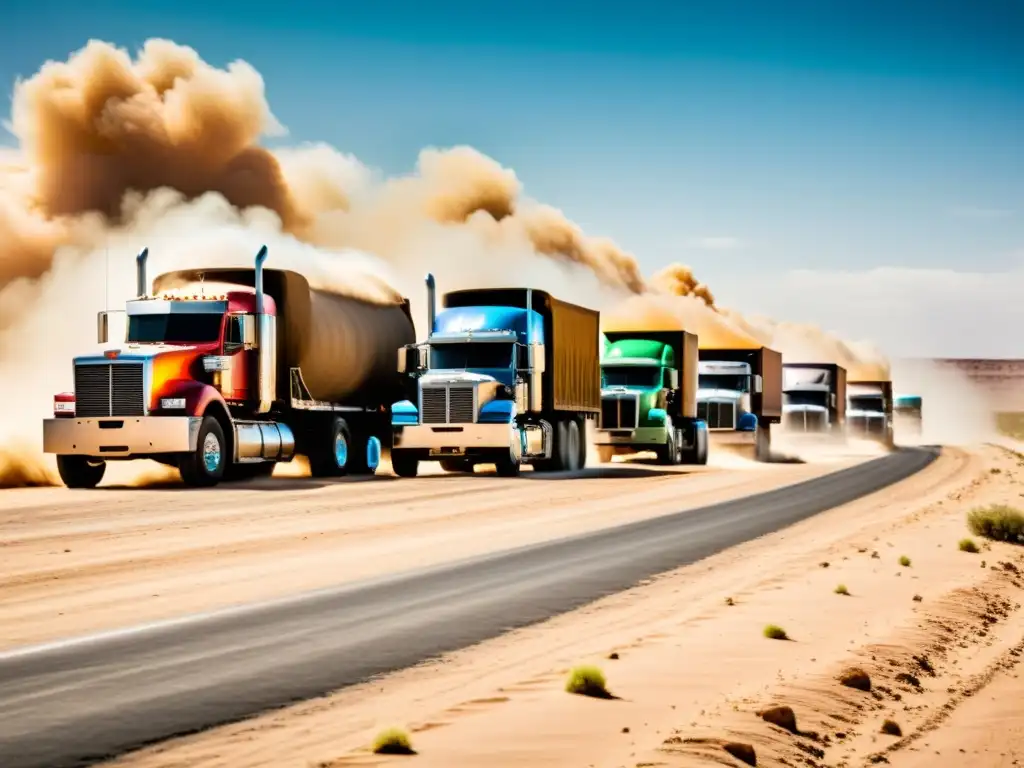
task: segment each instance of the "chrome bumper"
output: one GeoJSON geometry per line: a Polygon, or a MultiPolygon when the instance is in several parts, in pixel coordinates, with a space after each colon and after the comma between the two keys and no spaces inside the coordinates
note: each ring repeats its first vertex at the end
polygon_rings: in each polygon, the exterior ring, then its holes
{"type": "Polygon", "coordinates": [[[81,455],[97,457],[123,458],[131,456],[194,451],[197,445],[201,418],[182,416],[103,418],[52,418],[43,421],[43,449],[45,453],[64,455],[81,455]]]}
{"type": "Polygon", "coordinates": [[[434,449],[453,448],[468,449],[509,448],[516,439],[514,424],[474,424],[452,425],[421,425],[394,427],[394,448],[403,449],[434,449]]]}
{"type": "Polygon", "coordinates": [[[644,427],[631,430],[608,430],[600,429],[596,431],[594,441],[595,445],[664,445],[667,439],[667,433],[665,427],[644,427]]]}

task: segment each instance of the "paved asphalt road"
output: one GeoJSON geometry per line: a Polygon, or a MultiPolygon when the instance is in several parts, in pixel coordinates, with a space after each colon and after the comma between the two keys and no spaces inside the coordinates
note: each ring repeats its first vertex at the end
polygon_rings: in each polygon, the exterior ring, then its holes
{"type": "Polygon", "coordinates": [[[906,449],[843,471],[759,495],[591,533],[396,576],[277,601],[0,655],[0,765],[4,768],[59,768],[92,764],[149,743],[250,716],[267,709],[307,699],[564,612],[663,572],[698,560],[729,547],[776,530],[889,485],[926,467],[937,455],[937,449],[906,449]]]}

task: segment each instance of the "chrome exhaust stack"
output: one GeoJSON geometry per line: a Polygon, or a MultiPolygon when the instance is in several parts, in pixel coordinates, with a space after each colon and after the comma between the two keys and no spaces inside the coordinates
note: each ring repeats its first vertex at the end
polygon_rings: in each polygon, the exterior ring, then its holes
{"type": "Polygon", "coordinates": [[[255,297],[255,316],[257,371],[256,381],[257,389],[257,413],[269,413],[276,395],[275,379],[276,375],[276,317],[264,313],[264,263],[268,256],[268,247],[263,244],[255,259],[254,281],[255,297]]]}
{"type": "Polygon", "coordinates": [[[436,317],[436,296],[435,279],[432,273],[427,273],[425,280],[427,291],[427,309],[428,321],[427,338],[434,332],[434,325],[436,317]]]}
{"type": "Polygon", "coordinates": [[[137,266],[137,298],[147,298],[149,292],[149,288],[147,278],[146,265],[148,257],[148,247],[144,247],[138,254],[136,258],[137,266]]]}

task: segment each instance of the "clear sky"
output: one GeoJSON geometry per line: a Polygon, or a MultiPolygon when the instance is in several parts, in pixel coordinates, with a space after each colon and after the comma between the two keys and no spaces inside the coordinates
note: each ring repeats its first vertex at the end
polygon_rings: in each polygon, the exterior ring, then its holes
{"type": "Polygon", "coordinates": [[[64,59],[92,36],[134,49],[153,36],[193,46],[213,65],[244,58],[264,75],[272,110],[291,132],[287,141],[324,140],[389,173],[409,171],[423,146],[470,144],[516,170],[530,195],[559,207],[591,233],[609,235],[635,254],[649,272],[674,259],[690,263],[724,303],[873,339],[895,354],[1024,355],[1024,93],[1024,3],[1016,0],[815,0],[668,2],[406,2],[144,2],[132,7],[106,0],[72,3],[40,1],[5,12],[0,81],[8,96],[15,77],[31,75],[46,58],[64,59]]]}

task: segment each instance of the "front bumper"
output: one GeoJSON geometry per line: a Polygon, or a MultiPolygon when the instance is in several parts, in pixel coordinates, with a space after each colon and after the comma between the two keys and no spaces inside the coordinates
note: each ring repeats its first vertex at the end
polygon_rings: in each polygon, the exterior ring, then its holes
{"type": "Polygon", "coordinates": [[[106,418],[52,418],[43,421],[43,449],[45,453],[64,455],[80,455],[101,458],[122,458],[194,451],[197,445],[201,418],[184,416],[152,416],[148,417],[106,418]]]}
{"type": "Polygon", "coordinates": [[[756,431],[722,430],[712,430],[708,430],[709,440],[709,445],[748,446],[754,446],[756,442],[756,431]]]}
{"type": "Polygon", "coordinates": [[[487,424],[471,423],[473,424],[394,426],[393,431],[393,448],[398,449],[423,449],[432,451],[439,455],[458,455],[479,450],[500,449],[509,449],[517,438],[517,431],[514,424],[509,423],[487,424]]]}
{"type": "Polygon", "coordinates": [[[631,430],[597,430],[594,441],[595,445],[631,445],[635,446],[648,445],[652,446],[665,444],[667,440],[667,433],[665,427],[642,427],[631,430]]]}

